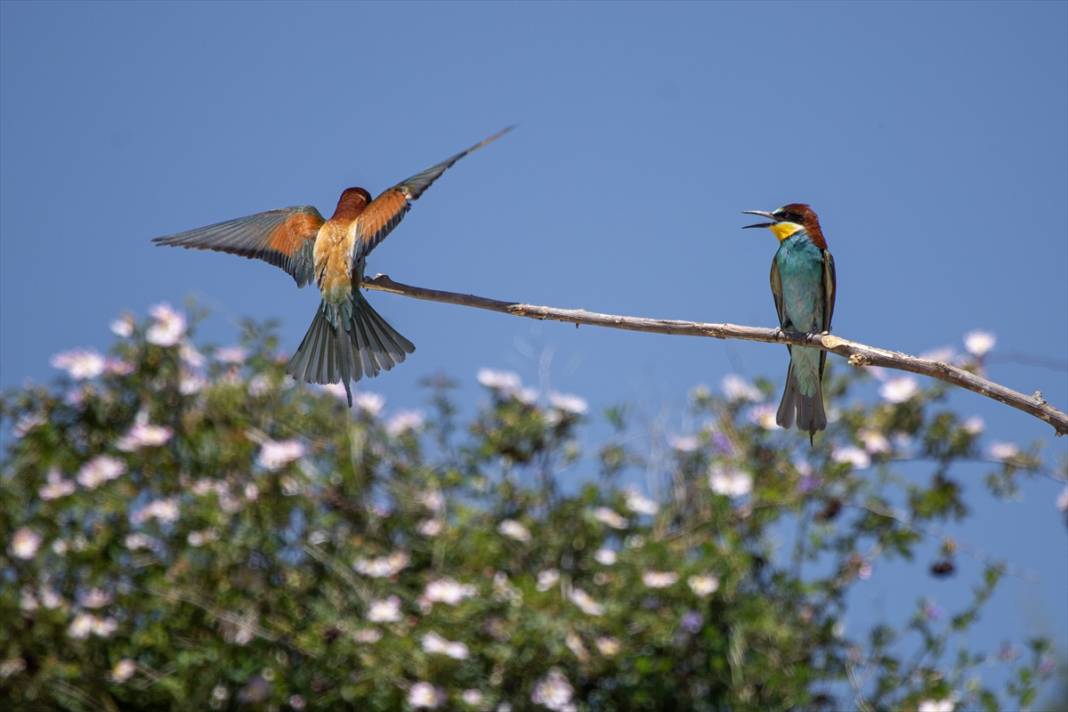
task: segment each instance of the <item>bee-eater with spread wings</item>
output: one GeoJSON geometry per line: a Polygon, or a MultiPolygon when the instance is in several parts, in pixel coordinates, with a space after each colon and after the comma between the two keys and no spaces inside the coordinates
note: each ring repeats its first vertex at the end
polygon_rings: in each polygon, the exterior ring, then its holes
{"type": "MultiPolygon", "coordinates": [[[[770,281],[780,326],[784,330],[808,333],[826,332],[830,330],[836,295],[836,278],[834,260],[828,249],[816,213],[806,204],[792,203],[772,211],[743,211],[771,220],[744,227],[768,227],[780,243],[771,266],[770,281]]],[[[815,432],[823,430],[827,425],[822,393],[822,380],[827,352],[817,349],[788,346],[791,357],[783,396],[776,415],[777,424],[788,429],[796,423],[798,429],[809,432],[811,442],[815,432]]]]}
{"type": "Polygon", "coordinates": [[[374,376],[405,360],[407,354],[414,352],[414,345],[390,326],[359,293],[367,256],[400,222],[412,204],[437,178],[460,159],[511,131],[512,126],[391,187],[373,200],[366,189],[355,187],[344,190],[329,221],[313,206],[299,206],[268,211],[152,240],[157,244],[219,251],[263,260],[286,270],[301,288],[315,279],[323,299],[305,336],[286,369],[296,379],[318,384],[343,382],[350,407],[352,403],[349,381],[374,376]]]}

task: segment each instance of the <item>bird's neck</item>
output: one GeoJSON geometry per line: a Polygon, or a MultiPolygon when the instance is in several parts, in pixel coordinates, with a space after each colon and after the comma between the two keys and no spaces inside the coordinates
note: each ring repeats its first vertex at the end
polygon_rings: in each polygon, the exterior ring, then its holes
{"type": "Polygon", "coordinates": [[[800,231],[804,230],[804,226],[791,222],[780,222],[774,224],[769,227],[771,231],[780,242],[784,241],[800,231]]]}

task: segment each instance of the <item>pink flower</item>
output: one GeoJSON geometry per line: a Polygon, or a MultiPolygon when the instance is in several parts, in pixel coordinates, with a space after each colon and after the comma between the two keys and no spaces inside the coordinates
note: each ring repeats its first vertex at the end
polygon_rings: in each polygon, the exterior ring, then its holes
{"type": "Polygon", "coordinates": [[[48,501],[66,496],[72,494],[75,489],[75,485],[73,481],[65,480],[60,472],[57,468],[51,468],[47,475],[47,483],[40,489],[38,493],[42,500],[48,501]]]}
{"type": "Polygon", "coordinates": [[[573,588],[570,593],[569,598],[578,608],[588,615],[593,616],[601,616],[604,612],[604,606],[596,601],[587,593],[583,590],[578,588],[573,588]]]}
{"type": "Polygon", "coordinates": [[[536,682],[531,697],[533,702],[555,712],[573,712],[576,708],[572,701],[574,690],[572,686],[564,675],[559,669],[554,667],[550,669],[547,675],[536,682]]]}
{"type": "Polygon", "coordinates": [[[443,578],[430,582],[426,587],[424,596],[430,603],[439,602],[455,606],[467,598],[472,597],[477,593],[474,586],[459,583],[450,578],[443,578]]]}
{"type": "Polygon", "coordinates": [[[424,635],[422,639],[422,647],[424,651],[434,654],[443,654],[451,658],[458,660],[466,660],[469,656],[469,650],[467,645],[461,642],[449,641],[433,631],[424,635]]]}
{"type": "Polygon", "coordinates": [[[128,658],[124,658],[116,663],[111,672],[111,679],[115,682],[121,684],[127,681],[135,674],[137,667],[136,662],[128,658]]]}
{"type": "Polygon", "coordinates": [[[721,386],[725,395],[729,401],[747,401],[758,402],[763,400],[763,394],[752,384],[741,376],[734,374],[729,374],[724,377],[721,386]]]}
{"type": "Polygon", "coordinates": [[[399,412],[390,419],[386,425],[386,431],[390,436],[397,437],[406,433],[416,431],[422,427],[425,421],[423,414],[420,411],[409,410],[399,412]]]}
{"type": "Polygon", "coordinates": [[[500,371],[484,368],[477,371],[477,380],[483,386],[492,390],[499,391],[508,394],[516,392],[522,387],[521,380],[518,374],[510,371],[500,371]]]}
{"type": "Polygon", "coordinates": [[[772,430],[781,429],[776,420],[776,406],[769,404],[764,404],[751,407],[748,414],[749,421],[766,430],[772,430]]]}
{"type": "Polygon", "coordinates": [[[122,338],[127,338],[132,335],[134,328],[134,318],[129,314],[124,314],[110,323],[110,329],[114,334],[122,338]]]}
{"type": "Polygon", "coordinates": [[[529,543],[532,537],[530,531],[522,524],[515,520],[508,519],[501,522],[497,530],[503,535],[523,543],[529,543]]]}
{"type": "Polygon", "coordinates": [[[97,377],[104,372],[106,365],[105,358],[99,353],[94,350],[79,349],[65,352],[53,356],[50,362],[53,367],[66,371],[70,377],[79,380],[85,380],[97,377]]]}
{"type": "Polygon", "coordinates": [[[42,536],[35,531],[27,527],[23,527],[16,530],[13,535],[9,548],[12,555],[20,559],[29,560],[34,558],[42,542],[42,536]]]}
{"type": "Polygon", "coordinates": [[[625,503],[627,508],[635,514],[652,516],[658,512],[659,506],[656,502],[643,496],[637,490],[631,489],[625,490],[625,503]]]}
{"type": "Polygon", "coordinates": [[[917,381],[911,377],[905,376],[888,380],[880,387],[880,394],[886,401],[896,404],[906,402],[919,393],[919,387],[917,381]]]}
{"type": "Polygon", "coordinates": [[[968,352],[977,358],[981,358],[987,354],[996,344],[996,337],[990,332],[979,330],[975,330],[966,334],[964,338],[965,347],[968,352]]]}
{"type": "Polygon", "coordinates": [[[832,458],[835,462],[851,464],[855,469],[865,469],[871,465],[871,459],[869,455],[865,450],[852,446],[845,446],[843,447],[835,447],[832,451],[832,458]]]}
{"type": "Polygon", "coordinates": [[[752,476],[747,472],[740,469],[719,464],[715,464],[710,468],[709,479],[709,484],[712,491],[717,494],[729,497],[741,497],[750,493],[753,485],[752,476]]]}
{"type": "Polygon", "coordinates": [[[298,440],[290,439],[282,441],[267,440],[262,443],[260,452],[257,458],[257,464],[264,469],[271,471],[276,471],[305,455],[305,446],[298,440]]]}
{"type": "Polygon", "coordinates": [[[609,508],[605,507],[599,507],[593,510],[593,516],[600,522],[614,529],[625,529],[627,526],[627,520],[621,515],[609,508]]]}
{"type": "Polygon", "coordinates": [[[180,511],[178,501],[176,497],[153,500],[136,512],[131,518],[134,524],[141,524],[151,519],[156,519],[162,524],[168,524],[177,521],[180,511]]]}
{"type": "Polygon", "coordinates": [[[155,321],[146,332],[146,337],[149,342],[164,347],[171,347],[178,343],[184,335],[186,330],[186,320],[183,314],[175,310],[167,304],[158,304],[149,311],[155,321]]]}
{"type": "Polygon", "coordinates": [[[117,478],[126,472],[126,464],[113,457],[106,455],[101,455],[94,458],[82,466],[77,476],[77,482],[88,489],[93,489],[104,483],[117,478]]]}
{"type": "Polygon", "coordinates": [[[549,395],[549,402],[552,407],[559,411],[575,415],[584,415],[588,410],[588,404],[586,400],[577,395],[552,392],[549,395]]]}
{"type": "Polygon", "coordinates": [[[216,360],[222,363],[237,365],[244,363],[248,356],[248,352],[245,348],[238,346],[231,346],[218,349],[215,354],[216,360]]]}
{"type": "Polygon", "coordinates": [[[374,578],[393,577],[409,565],[411,559],[406,552],[398,551],[383,557],[368,559],[358,559],[353,565],[355,570],[360,574],[374,578]]]}
{"type": "Polygon", "coordinates": [[[379,394],[368,392],[360,392],[354,394],[353,399],[355,407],[365,413],[373,417],[377,417],[382,410],[385,404],[385,399],[379,394]]]}
{"type": "Polygon", "coordinates": [[[379,623],[397,622],[401,620],[400,599],[396,596],[391,596],[386,599],[373,600],[368,607],[367,618],[370,622],[379,623]]]}
{"type": "Polygon", "coordinates": [[[417,682],[410,688],[407,701],[410,706],[417,709],[432,709],[438,707],[445,701],[445,694],[429,683],[425,682],[417,682]]]}
{"type": "Polygon", "coordinates": [[[172,436],[173,432],[171,428],[164,426],[149,424],[146,416],[139,416],[137,420],[128,433],[117,442],[117,449],[128,452],[135,451],[144,447],[157,447],[166,443],[172,436]]]}
{"type": "Polygon", "coordinates": [[[647,571],[642,573],[642,581],[647,587],[657,589],[670,587],[678,581],[679,577],[677,573],[671,572],[651,571],[647,571]]]}

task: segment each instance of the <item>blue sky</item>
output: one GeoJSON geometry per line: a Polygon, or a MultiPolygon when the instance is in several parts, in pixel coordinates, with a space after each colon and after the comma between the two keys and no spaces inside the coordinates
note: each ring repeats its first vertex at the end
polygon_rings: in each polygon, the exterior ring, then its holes
{"type": "MultiPolygon", "coordinates": [[[[521,124],[513,134],[459,164],[430,189],[370,261],[368,271],[425,286],[597,311],[762,325],[775,322],[766,274],[776,243],[767,232],[741,231],[741,210],[806,200],[818,210],[839,271],[835,332],[860,341],[912,352],[959,344],[962,334],[980,326],[998,335],[998,353],[1064,358],[1068,349],[1068,230],[1068,3],[588,4],[78,4],[5,2],[0,11],[0,387],[51,378],[48,356],[73,346],[108,346],[107,322],[119,312],[195,295],[215,311],[202,333],[211,341],[232,342],[239,317],[279,318],[286,347],[297,347],[318,299],[271,267],[226,256],[153,248],[148,238],[258,211],[309,202],[329,212],[342,188],[357,184],[376,192],[510,123],[521,124]]],[[[420,378],[442,371],[465,381],[464,397],[475,403],[474,372],[484,366],[512,368],[534,383],[547,372],[552,388],[584,395],[596,409],[627,400],[681,428],[686,391],[697,383],[717,384],[727,372],[783,377],[786,356],[780,347],[574,328],[373,293],[369,299],[419,349],[407,364],[367,385],[398,408],[421,403],[420,378]]],[[[1012,578],[998,595],[974,640],[987,646],[1043,630],[1068,646],[1068,546],[1049,480],[1027,485],[1018,502],[990,502],[974,472],[975,519],[959,536],[975,548],[1034,572],[1034,580],[1012,578]]],[[[1043,441],[1051,462],[1068,448],[1039,421],[971,394],[954,394],[953,404],[985,419],[990,440],[1043,441]]],[[[993,378],[1025,392],[1040,389],[1061,408],[1068,404],[1068,374],[1002,359],[990,366],[993,378]]],[[[896,584],[872,578],[873,600],[912,596],[933,586],[925,576],[896,584]]],[[[928,592],[941,601],[962,600],[970,578],[959,577],[928,592]]]]}

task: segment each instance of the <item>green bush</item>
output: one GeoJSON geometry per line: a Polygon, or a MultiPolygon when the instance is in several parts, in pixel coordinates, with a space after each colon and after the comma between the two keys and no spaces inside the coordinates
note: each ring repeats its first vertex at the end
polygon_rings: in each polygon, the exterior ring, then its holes
{"type": "MultiPolygon", "coordinates": [[[[968,608],[940,618],[921,595],[913,619],[847,636],[842,629],[850,591],[881,559],[914,557],[934,526],[968,516],[954,463],[980,458],[981,424],[946,409],[944,388],[888,379],[882,400],[867,405],[854,395],[862,373],[836,377],[827,388],[838,418],[816,444],[769,427],[771,385],[729,380],[722,395],[695,389],[692,416],[703,428],[651,457],[650,434],[631,430],[626,407],[604,414],[612,435],[596,448],[580,439],[591,418],[581,398],[525,390],[512,373],[480,372],[488,400],[471,419],[462,418],[444,378],[428,384],[429,413],[401,412],[384,418],[382,399],[361,391],[351,412],[335,390],[298,387],[286,378],[271,326],[247,324],[241,349],[194,348],[183,315],[161,306],[145,324],[121,318],[112,355],[71,352],[54,361],[70,374],[54,387],[28,386],[3,396],[7,441],[0,492],[0,693],[3,709],[301,709],[438,707],[452,709],[941,709],[1027,705],[1050,666],[1047,642],[1030,641],[1007,690],[990,690],[973,672],[997,657],[954,645],[978,617],[1004,570],[989,564],[968,608]],[[930,480],[922,485],[896,471],[904,457],[930,464],[930,480]],[[657,498],[622,485],[650,472],[657,498]],[[775,547],[788,531],[793,545],[775,547]]],[[[1018,476],[1041,469],[1036,453],[1002,447],[987,482],[998,495],[1012,493],[1018,476]]],[[[953,574],[956,545],[948,538],[929,565],[932,577],[953,574]]]]}

